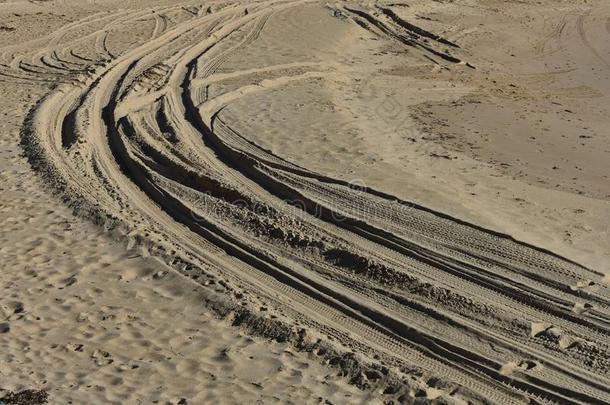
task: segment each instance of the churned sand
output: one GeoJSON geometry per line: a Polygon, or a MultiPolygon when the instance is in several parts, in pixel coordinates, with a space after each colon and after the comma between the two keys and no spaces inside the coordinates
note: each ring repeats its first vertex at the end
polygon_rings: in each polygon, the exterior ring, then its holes
{"type": "Polygon", "coordinates": [[[210,1],[19,1],[0,1],[0,259],[2,263],[0,309],[0,398],[7,403],[344,403],[602,403],[610,401],[610,182],[610,134],[608,130],[610,79],[610,5],[601,0],[581,1],[316,1],[312,0],[210,1]]]}

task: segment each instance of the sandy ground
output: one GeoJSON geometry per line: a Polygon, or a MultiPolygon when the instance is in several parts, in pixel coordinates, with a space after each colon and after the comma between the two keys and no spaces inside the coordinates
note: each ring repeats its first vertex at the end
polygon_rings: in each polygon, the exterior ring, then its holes
{"type": "MultiPolygon", "coordinates": [[[[357,32],[358,42],[351,37],[342,44],[340,53],[321,53],[318,60],[341,63],[351,68],[317,86],[301,82],[298,89],[279,89],[253,99],[245,97],[230,106],[231,120],[256,129],[248,132],[256,141],[302,166],[359,184],[364,184],[513,236],[564,255],[603,272],[610,271],[609,201],[610,175],[606,104],[609,79],[606,45],[607,5],[578,2],[547,2],[542,5],[509,1],[487,2],[484,6],[475,1],[447,2],[411,1],[408,8],[394,8],[422,27],[459,42],[458,53],[477,70],[438,67],[393,43],[379,43],[378,38],[357,32]],[[302,102],[289,102],[296,92],[308,98],[302,102]],[[288,136],[284,130],[286,124],[291,130],[288,136]]],[[[258,61],[255,55],[247,54],[226,67],[235,71],[258,61]]],[[[310,60],[317,43],[309,41],[296,51],[302,60],[310,60]]],[[[283,63],[285,53],[265,54],[265,63],[283,63]]],[[[269,28],[264,40],[280,43],[269,28]]]]}
{"type": "Polygon", "coordinates": [[[1,263],[0,326],[0,395],[8,403],[40,403],[36,400],[46,397],[51,404],[114,404],[294,403],[380,403],[371,393],[362,391],[352,385],[333,368],[325,367],[319,357],[299,353],[290,345],[250,337],[206,307],[209,294],[142,250],[114,241],[108,232],[75,216],[53,196],[31,169],[19,146],[19,129],[28,106],[40,90],[3,83],[0,107],[3,116],[0,128],[0,259],[1,263]],[[41,391],[41,396],[30,395],[31,402],[12,402],[26,397],[29,390],[41,391]],[[8,393],[21,393],[10,398],[8,393]]]}
{"type": "Polygon", "coordinates": [[[1,348],[0,395],[27,390],[43,390],[48,394],[49,404],[101,404],[160,403],[164,404],[243,403],[367,403],[376,401],[338,376],[336,371],[322,366],[319,359],[300,354],[286,344],[273,343],[249,337],[218,318],[204,306],[205,298],[197,286],[172,273],[168,267],[152,258],[143,258],[141,252],[112,242],[102,231],[75,218],[41,190],[41,185],[29,172],[26,161],[16,156],[17,147],[2,143],[2,150],[3,172],[2,195],[2,232],[0,253],[2,260],[0,312],[0,344],[1,348]]]}
{"type": "MultiPolygon", "coordinates": [[[[208,308],[209,292],[202,292],[200,286],[177,274],[162,262],[151,257],[143,250],[116,239],[102,228],[72,214],[32,170],[19,144],[20,130],[26,113],[36,99],[42,97],[49,87],[9,81],[1,82],[0,165],[0,259],[1,263],[0,326],[0,396],[7,403],[38,403],[46,398],[51,404],[115,404],[294,403],[382,403],[371,393],[358,389],[332,367],[325,366],[318,356],[297,352],[292,345],[249,336],[208,308]]],[[[46,34],[74,19],[90,15],[94,10],[88,7],[74,9],[74,4],[67,4],[63,15],[58,15],[54,4],[32,4],[28,2],[0,3],[1,27],[17,27],[16,33],[21,39],[46,34]]],[[[2,45],[14,43],[10,30],[0,29],[2,45]]],[[[112,9],[117,3],[106,2],[101,9],[112,9]]]]}
{"type": "Polygon", "coordinates": [[[610,61],[608,45],[610,6],[602,1],[411,1],[407,2],[233,1],[57,1],[0,1],[0,90],[2,94],[2,284],[1,355],[0,388],[7,392],[42,389],[52,403],[243,403],[249,401],[292,403],[601,403],[610,401],[610,235],[610,135],[607,130],[610,61]]]}

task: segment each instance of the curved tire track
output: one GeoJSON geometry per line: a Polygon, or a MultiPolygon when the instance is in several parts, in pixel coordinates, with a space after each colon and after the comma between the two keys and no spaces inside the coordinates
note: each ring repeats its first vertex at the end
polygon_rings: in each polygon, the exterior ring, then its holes
{"type": "MultiPolygon", "coordinates": [[[[246,86],[212,98],[200,89],[229,57],[243,47],[254,46],[268,19],[311,1],[264,1],[190,14],[192,18],[169,28],[158,16],[152,37],[84,75],[60,61],[54,48],[37,53],[45,63],[28,67],[21,63],[12,66],[40,80],[57,74],[75,78],[41,100],[25,123],[23,144],[31,160],[76,208],[140,236],[158,251],[192,264],[184,274],[201,271],[201,282],[220,278],[226,291],[247,293],[251,308],[270,303],[293,319],[338,340],[342,344],[403,370],[423,370],[422,384],[443,386],[435,378],[459,384],[460,389],[447,389],[444,395],[509,404],[521,399],[567,403],[610,402],[609,378],[610,293],[600,274],[546,251],[370,189],[355,189],[348,184],[301,168],[261,148],[222,120],[222,108],[234,100],[297,80],[321,76],[313,69],[296,75],[287,72],[268,80],[267,86],[246,86]],[[56,55],[51,64],[44,55],[56,55]]],[[[414,28],[388,11],[386,23],[360,10],[357,14],[391,36],[399,35],[392,23],[446,45],[439,36],[414,28]]],[[[430,45],[415,44],[421,49],[454,63],[460,60],[438,54],[430,45]]],[[[63,48],[63,56],[74,52],[57,39],[50,41],[63,48]]],[[[140,18],[147,12],[126,13],[123,19],[140,18]]],[[[88,39],[104,38],[109,32],[102,29],[88,39]]],[[[69,63],[85,65],[78,57],[69,63]]]]}

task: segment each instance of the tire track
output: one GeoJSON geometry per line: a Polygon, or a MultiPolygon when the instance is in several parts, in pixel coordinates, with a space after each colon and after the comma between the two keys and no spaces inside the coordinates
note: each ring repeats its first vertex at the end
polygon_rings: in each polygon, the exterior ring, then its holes
{"type": "Polygon", "coordinates": [[[576,25],[578,34],[581,41],[585,46],[598,61],[603,64],[606,68],[610,68],[610,64],[598,51],[591,43],[587,37],[587,34],[585,28],[585,20],[591,15],[592,10],[586,14],[578,16],[576,20],[576,25]]]}
{"type": "MultiPolygon", "coordinates": [[[[403,375],[415,377],[424,390],[440,387],[445,396],[477,402],[512,403],[523,400],[568,403],[610,402],[609,378],[610,293],[602,281],[602,275],[551,253],[371,189],[354,189],[349,184],[311,172],[260,148],[222,120],[222,109],[235,100],[298,80],[325,77],[332,68],[298,63],[296,72],[283,66],[217,75],[217,79],[276,73],[262,85],[250,84],[229,92],[211,95],[207,90],[220,66],[243,47],[255,47],[269,19],[282,17],[282,12],[316,1],[298,0],[234,3],[221,8],[191,11],[187,20],[167,27],[158,11],[124,12],[123,22],[149,16],[156,25],[149,40],[113,56],[86,75],[60,60],[56,48],[37,51],[42,65],[17,64],[38,80],[55,76],[84,76],[65,84],[40,101],[24,125],[23,144],[32,162],[76,209],[149,244],[152,252],[182,264],[177,270],[205,285],[211,282],[252,309],[270,305],[289,322],[308,325],[347,348],[398,368],[403,375]]],[[[359,9],[346,9],[387,35],[452,63],[461,61],[419,41],[420,37],[454,47],[440,37],[411,25],[386,8],[381,17],[359,9]]],[[[108,54],[104,41],[114,23],[109,23],[90,36],[108,54]]],[[[53,44],[74,55],[74,42],[61,45],[57,36],[53,44]]],[[[87,65],[87,60],[75,56],[74,66],[87,65]]]]}

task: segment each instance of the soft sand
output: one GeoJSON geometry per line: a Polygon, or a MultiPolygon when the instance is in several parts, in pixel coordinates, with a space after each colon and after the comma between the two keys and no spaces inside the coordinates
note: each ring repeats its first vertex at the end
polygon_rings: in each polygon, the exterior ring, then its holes
{"type": "Polygon", "coordinates": [[[609,401],[609,223],[610,200],[607,119],[608,59],[605,55],[609,7],[603,2],[415,1],[401,3],[291,1],[233,2],[12,2],[0,3],[0,83],[3,94],[3,264],[7,298],[3,299],[4,361],[19,366],[2,369],[0,388],[14,391],[26,388],[47,389],[52,403],[175,401],[244,403],[251,400],[348,403],[390,401],[511,403],[527,401],[577,403],[609,401]],[[100,228],[71,217],[50,191],[100,228]],[[22,147],[39,179],[17,154],[22,147]],[[242,333],[288,343],[268,343],[242,333]]]}
{"type": "Polygon", "coordinates": [[[205,298],[195,285],[176,275],[166,266],[151,258],[143,258],[141,252],[112,243],[100,230],[77,219],[40,191],[41,185],[29,173],[24,161],[15,157],[16,148],[2,142],[2,161],[11,163],[10,167],[2,167],[3,178],[1,206],[3,235],[0,239],[2,261],[0,311],[2,317],[0,339],[0,396],[29,389],[45,390],[52,404],[163,403],[278,403],[368,403],[374,400],[339,377],[335,371],[321,366],[319,359],[301,355],[285,344],[271,343],[248,337],[217,318],[203,306],[205,298]]]}
{"type": "Polygon", "coordinates": [[[380,403],[375,398],[351,385],[333,368],[323,367],[319,357],[298,353],[291,346],[248,336],[205,307],[210,295],[139,248],[127,249],[127,244],[114,242],[104,230],[79,218],[48,193],[23,156],[17,140],[24,112],[36,93],[29,87],[22,88],[4,83],[2,87],[0,137],[0,301],[0,399],[10,392],[22,393],[26,390],[43,390],[51,404],[164,404],[325,403],[380,403]]]}
{"type": "MultiPolygon", "coordinates": [[[[205,307],[210,296],[138,247],[112,241],[112,235],[95,225],[75,217],[32,171],[19,145],[19,132],[27,111],[35,100],[48,91],[47,87],[8,79],[0,83],[0,269],[0,399],[11,393],[23,393],[12,398],[23,398],[27,390],[42,390],[52,404],[115,404],[292,403],[381,403],[370,394],[353,386],[333,368],[325,367],[319,357],[298,353],[292,346],[248,336],[205,307]]],[[[0,27],[17,27],[16,31],[0,29],[0,44],[14,44],[13,32],[22,39],[46,34],[75,18],[82,18],[96,10],[89,7],[79,8],[70,3],[57,10],[56,3],[38,4],[12,2],[0,5],[0,27]]],[[[117,3],[106,2],[101,9],[112,9],[117,3]]]]}

